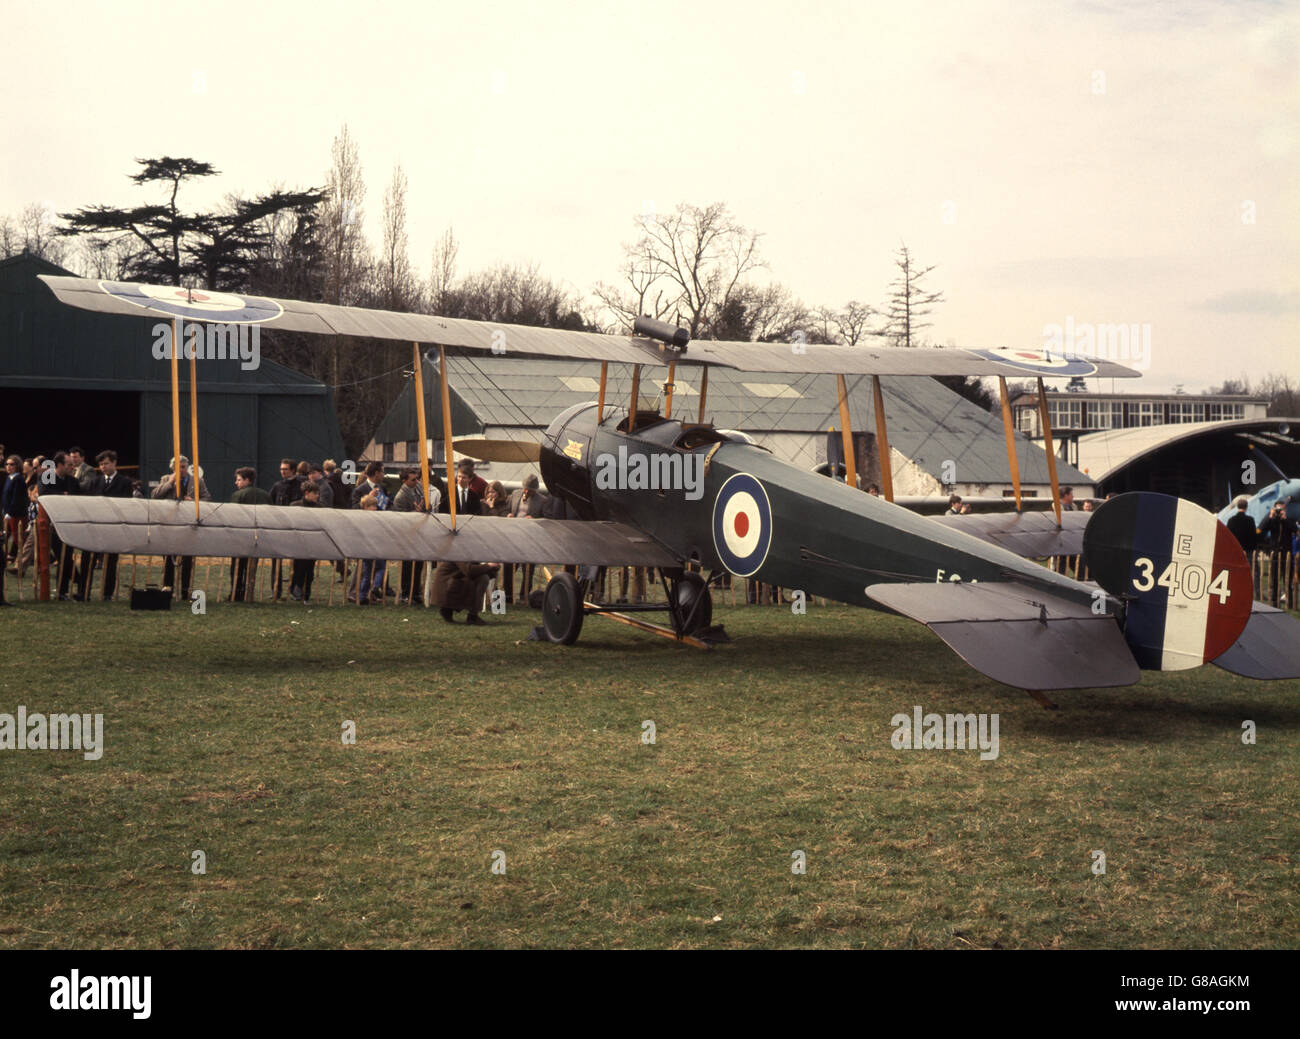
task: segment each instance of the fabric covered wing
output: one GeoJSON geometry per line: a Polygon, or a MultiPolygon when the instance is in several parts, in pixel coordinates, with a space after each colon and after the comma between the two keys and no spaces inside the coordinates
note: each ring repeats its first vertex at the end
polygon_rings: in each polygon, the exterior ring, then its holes
{"type": "Polygon", "coordinates": [[[480,562],[565,563],[674,567],[681,562],[656,542],[629,525],[607,522],[461,517],[454,533],[445,515],[200,503],[200,522],[195,522],[193,502],[67,496],[43,499],[42,504],[61,538],[72,547],[98,552],[169,555],[296,558],[324,560],[371,558],[480,562]]]}
{"type": "Polygon", "coordinates": [[[874,584],[865,590],[874,601],[927,625],[971,666],[993,679],[1015,687],[1036,690],[1121,686],[1136,683],[1141,673],[1113,616],[1094,615],[1089,606],[1066,600],[1018,582],[978,583],[926,583],[874,584]]]}
{"type": "Polygon", "coordinates": [[[977,351],[960,349],[875,347],[799,344],[797,352],[789,343],[728,342],[696,340],[689,343],[684,360],[697,363],[722,364],[745,371],[783,373],[824,373],[893,376],[998,375],[1020,378],[1037,375],[1058,377],[1068,371],[1104,377],[1138,377],[1141,373],[1114,362],[1093,358],[1067,358],[1057,355],[1036,361],[1029,350],[1021,361],[1004,351],[977,351]],[[1067,366],[1069,359],[1076,362],[1074,369],[1067,366]]]}
{"type": "Polygon", "coordinates": [[[1038,512],[933,516],[935,521],[961,530],[1026,558],[1039,558],[1062,555],[1076,555],[1082,552],[1084,531],[1093,513],[1073,511],[1062,513],[1062,526],[1058,531],[1054,512],[1038,512]]]}
{"type": "Polygon", "coordinates": [[[653,343],[639,338],[440,317],[423,314],[392,312],[293,300],[223,294],[212,296],[245,304],[225,310],[187,305],[185,297],[169,300],[161,287],[44,275],[40,276],[62,303],[82,309],[126,316],[213,322],[241,321],[260,324],[264,329],[327,335],[342,335],[445,345],[469,351],[630,363],[659,363],[660,354],[653,343]]]}
{"type": "Polygon", "coordinates": [[[753,372],[900,375],[1082,375],[1135,378],[1140,373],[1113,362],[1095,359],[1035,358],[1035,352],[1014,353],[930,348],[874,348],[800,344],[797,352],[790,344],[694,340],[681,355],[642,337],[551,329],[225,293],[203,293],[172,287],[45,275],[39,276],[61,302],[84,310],[135,317],[148,315],[185,321],[256,323],[267,329],[327,335],[343,335],[435,344],[464,351],[642,364],[718,365],[753,372]]]}
{"type": "Polygon", "coordinates": [[[1284,611],[1256,601],[1244,632],[1232,646],[1212,662],[1218,666],[1233,673],[1260,680],[1300,678],[1300,623],[1284,611]]]}

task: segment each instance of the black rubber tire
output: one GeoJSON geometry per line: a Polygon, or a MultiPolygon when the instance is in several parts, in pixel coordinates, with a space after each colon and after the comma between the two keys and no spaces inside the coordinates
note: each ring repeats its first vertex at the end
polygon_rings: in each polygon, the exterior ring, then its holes
{"type": "Polygon", "coordinates": [[[712,602],[711,593],[707,583],[698,573],[688,571],[674,584],[674,593],[678,609],[684,620],[689,616],[696,600],[703,595],[703,601],[700,605],[689,628],[680,634],[693,635],[709,627],[712,621],[712,602]]]}
{"type": "Polygon", "coordinates": [[[585,615],[577,581],[570,573],[560,573],[552,577],[545,590],[542,608],[543,624],[548,638],[551,642],[570,646],[576,642],[581,632],[585,615]]]}

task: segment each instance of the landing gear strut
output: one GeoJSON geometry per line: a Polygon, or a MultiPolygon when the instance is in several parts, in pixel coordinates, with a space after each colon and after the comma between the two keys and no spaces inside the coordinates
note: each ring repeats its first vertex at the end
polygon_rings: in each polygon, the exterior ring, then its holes
{"type": "Polygon", "coordinates": [[[599,614],[632,626],[704,649],[709,649],[714,642],[729,641],[721,627],[712,627],[712,600],[710,586],[721,575],[711,575],[709,581],[693,571],[677,570],[661,572],[667,599],[666,603],[623,605],[618,610],[586,601],[587,592],[598,571],[597,567],[582,567],[577,578],[567,572],[555,574],[548,583],[543,596],[543,620],[542,631],[549,642],[570,645],[578,640],[586,613],[599,614]],[[632,617],[631,613],[666,610],[670,614],[671,627],[632,617]]]}

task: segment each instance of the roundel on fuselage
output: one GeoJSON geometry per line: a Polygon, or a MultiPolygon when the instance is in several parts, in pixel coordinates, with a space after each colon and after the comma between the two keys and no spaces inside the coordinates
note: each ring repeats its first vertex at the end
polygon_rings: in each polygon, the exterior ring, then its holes
{"type": "Polygon", "coordinates": [[[725,482],[715,498],[712,525],[715,551],[726,569],[736,576],[747,577],[757,572],[766,560],[771,543],[773,530],[771,507],[766,491],[757,479],[747,473],[737,473],[725,482]]]}

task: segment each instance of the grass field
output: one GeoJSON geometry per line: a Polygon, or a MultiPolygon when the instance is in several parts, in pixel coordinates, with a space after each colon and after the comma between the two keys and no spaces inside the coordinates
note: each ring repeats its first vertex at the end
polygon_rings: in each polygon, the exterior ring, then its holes
{"type": "Polygon", "coordinates": [[[9,650],[0,669],[0,710],[103,712],[105,737],[100,761],[69,750],[0,752],[0,947],[699,947],[786,946],[931,948],[1294,947],[1300,943],[1300,682],[1257,684],[1210,667],[1183,674],[1147,674],[1135,688],[1057,694],[1058,712],[974,673],[923,627],[848,607],[718,609],[736,643],[705,654],[593,618],[572,649],[525,641],[538,615],[522,608],[480,630],[445,626],[431,610],[209,605],[207,615],[131,613],[123,603],[21,605],[0,614],[9,650]],[[913,710],[998,714],[1001,752],[894,750],[890,718],[913,710]],[[1258,743],[1242,744],[1242,721],[1256,723],[1258,743]],[[205,852],[206,874],[191,872],[194,851],[205,852]],[[794,851],[806,853],[806,874],[792,873],[794,851]],[[342,742],[344,722],[355,722],[356,745],[342,742]],[[1105,852],[1106,873],[1093,874],[1094,851],[1105,852]]]}

